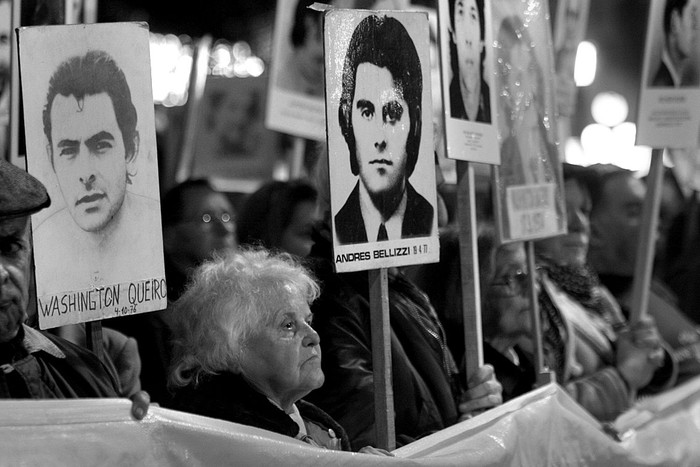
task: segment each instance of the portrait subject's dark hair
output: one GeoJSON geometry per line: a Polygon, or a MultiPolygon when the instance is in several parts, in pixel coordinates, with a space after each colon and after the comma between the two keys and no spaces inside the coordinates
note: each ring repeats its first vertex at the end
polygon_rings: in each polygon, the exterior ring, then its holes
{"type": "Polygon", "coordinates": [[[371,15],[365,18],[359,23],[352,34],[345,58],[342,77],[342,88],[339,109],[339,121],[341,130],[349,149],[351,170],[354,175],[359,174],[359,166],[356,156],[356,144],[352,122],[352,107],[355,91],[357,69],[363,62],[382,68],[386,68],[391,74],[395,88],[407,103],[409,112],[410,122],[409,134],[406,145],[407,160],[406,169],[406,177],[410,177],[416,165],[420,146],[422,113],[422,73],[420,60],[412,39],[401,22],[392,17],[371,15]]]}
{"type": "MultiPolygon", "coordinates": [[[[478,11],[480,31],[480,39],[483,41],[485,38],[485,29],[484,6],[484,0],[474,0],[478,11]]],[[[455,22],[455,7],[457,0],[449,0],[449,4],[450,24],[454,32],[455,22]]]]}
{"type": "MultiPolygon", "coordinates": [[[[61,95],[66,97],[73,96],[81,102],[85,97],[104,93],[108,94],[112,102],[117,122],[121,131],[126,152],[126,159],[131,160],[137,153],[137,113],[131,98],[130,90],[124,73],[111,56],[105,52],[93,50],[88,52],[84,55],[71,57],[60,65],[50,79],[45,106],[43,110],[43,121],[44,131],[50,147],[52,147],[52,138],[51,107],[56,96],[61,95]]],[[[53,165],[53,150],[50,149],[52,167],[53,165]]]]}
{"type": "Polygon", "coordinates": [[[682,15],[684,9],[687,3],[687,0],[667,0],[665,6],[663,20],[663,24],[664,32],[667,37],[670,32],[671,28],[671,17],[674,10],[678,11],[679,15],[682,15]]]}

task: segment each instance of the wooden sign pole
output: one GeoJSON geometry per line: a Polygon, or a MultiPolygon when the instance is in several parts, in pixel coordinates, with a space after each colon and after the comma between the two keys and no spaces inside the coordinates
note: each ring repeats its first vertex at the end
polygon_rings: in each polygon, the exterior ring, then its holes
{"type": "Polygon", "coordinates": [[[293,180],[301,178],[303,174],[304,160],[306,149],[306,140],[301,137],[294,137],[293,142],[291,162],[290,160],[289,178],[293,180]]]}
{"type": "Polygon", "coordinates": [[[390,451],[396,448],[395,434],[394,409],[392,378],[392,367],[388,288],[388,281],[387,268],[368,270],[370,298],[372,349],[375,413],[376,447],[390,451]]]}
{"type": "Polygon", "coordinates": [[[544,356],[542,342],[542,333],[539,309],[538,294],[536,272],[536,265],[533,241],[526,241],[525,244],[529,275],[529,288],[530,301],[532,336],[534,343],[534,358],[535,380],[535,386],[539,387],[550,383],[554,380],[552,372],[548,369],[544,361],[544,356]]]}
{"type": "Polygon", "coordinates": [[[186,111],[185,126],[183,133],[179,162],[175,174],[175,182],[179,183],[188,179],[192,172],[192,168],[194,161],[194,155],[197,133],[197,127],[200,117],[203,96],[206,82],[209,59],[209,54],[212,42],[212,37],[208,34],[199,39],[193,57],[193,65],[190,74],[190,79],[188,99],[188,103],[186,111]]]}
{"type": "MultiPolygon", "coordinates": [[[[9,161],[15,165],[26,170],[26,160],[23,156],[21,162],[19,152],[20,134],[20,86],[17,39],[16,33],[10,34],[11,54],[10,60],[11,64],[10,91],[10,121],[8,139],[9,137],[9,161]]],[[[13,1],[12,4],[11,32],[21,26],[21,1],[13,1]]]]}
{"type": "Polygon", "coordinates": [[[87,348],[95,354],[102,360],[104,351],[103,349],[102,326],[101,319],[96,321],[89,322],[85,322],[86,342],[87,348]]]}
{"type": "Polygon", "coordinates": [[[658,223],[658,216],[663,186],[663,149],[653,149],[652,154],[645,198],[643,207],[642,224],[636,258],[629,320],[630,324],[636,323],[646,315],[648,310],[649,292],[653,270],[653,266],[655,247],[655,239],[658,223]]]}
{"type": "Polygon", "coordinates": [[[457,161],[458,181],[457,191],[458,207],[460,262],[462,301],[462,310],[464,323],[465,365],[465,383],[483,364],[483,354],[481,312],[481,305],[477,243],[477,229],[475,199],[474,169],[470,162],[457,161]]]}

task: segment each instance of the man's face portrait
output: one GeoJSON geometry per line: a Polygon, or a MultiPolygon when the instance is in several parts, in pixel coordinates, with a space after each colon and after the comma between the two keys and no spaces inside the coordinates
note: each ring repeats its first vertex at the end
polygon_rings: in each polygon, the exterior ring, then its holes
{"type": "Polygon", "coordinates": [[[253,127],[255,120],[260,117],[257,105],[258,93],[219,93],[212,95],[212,99],[217,98],[220,102],[212,102],[212,110],[214,110],[212,117],[213,131],[219,141],[219,155],[253,155],[257,144],[255,131],[253,127]]]}
{"type": "Polygon", "coordinates": [[[311,15],[307,15],[304,20],[306,27],[306,33],[303,44],[298,47],[295,51],[295,58],[301,62],[300,70],[305,70],[304,77],[310,82],[323,86],[323,73],[324,61],[323,52],[322,29],[319,21],[311,15]]]}
{"type": "Polygon", "coordinates": [[[482,49],[480,20],[476,0],[456,0],[454,7],[454,30],[452,34],[456,47],[460,79],[465,87],[470,90],[475,89],[481,77],[480,61],[482,49]]]}
{"type": "Polygon", "coordinates": [[[508,121],[512,123],[522,123],[522,120],[528,116],[529,110],[534,110],[536,95],[538,93],[535,75],[537,64],[529,44],[519,41],[504,51],[502,72],[505,76],[505,82],[510,112],[507,116],[508,121]]]}
{"type": "Polygon", "coordinates": [[[111,99],[106,92],[94,95],[88,95],[79,100],[72,96],[57,95],[52,103],[50,112],[52,127],[51,135],[52,143],[51,151],[53,165],[64,200],[74,221],[85,231],[96,232],[105,228],[122,206],[126,191],[127,157],[121,130],[118,124],[111,99]]]}
{"type": "Polygon", "coordinates": [[[579,32],[579,24],[581,13],[580,9],[581,5],[578,1],[568,1],[559,6],[565,8],[563,19],[564,23],[563,32],[563,37],[560,35],[560,43],[556,45],[556,49],[557,71],[562,71],[573,72],[573,69],[578,48],[579,32]]]}
{"type": "Polygon", "coordinates": [[[674,10],[671,15],[671,35],[673,36],[672,43],[675,45],[676,51],[682,58],[689,57],[692,53],[693,47],[693,40],[698,28],[697,8],[697,4],[696,0],[689,0],[681,10],[674,10]]]}
{"type": "Polygon", "coordinates": [[[352,104],[352,122],[356,143],[356,153],[360,178],[371,196],[383,195],[390,192],[403,191],[405,180],[406,164],[407,160],[406,145],[410,127],[410,120],[407,103],[400,92],[396,89],[392,75],[387,68],[380,68],[370,63],[361,63],[357,68],[355,93],[352,104]]]}

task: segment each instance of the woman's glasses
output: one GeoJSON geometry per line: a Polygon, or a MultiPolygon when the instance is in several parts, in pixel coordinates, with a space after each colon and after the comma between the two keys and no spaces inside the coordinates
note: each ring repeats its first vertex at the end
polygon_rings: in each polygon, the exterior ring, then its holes
{"type": "Polygon", "coordinates": [[[502,296],[509,296],[524,295],[528,290],[530,277],[528,272],[522,270],[518,270],[513,273],[502,276],[499,280],[491,283],[489,287],[502,296]]]}
{"type": "Polygon", "coordinates": [[[184,220],[183,223],[193,223],[198,224],[204,226],[212,226],[215,221],[219,222],[225,226],[231,224],[234,220],[232,216],[228,212],[224,212],[219,215],[215,215],[208,213],[204,213],[200,218],[196,218],[188,220],[184,220]]]}

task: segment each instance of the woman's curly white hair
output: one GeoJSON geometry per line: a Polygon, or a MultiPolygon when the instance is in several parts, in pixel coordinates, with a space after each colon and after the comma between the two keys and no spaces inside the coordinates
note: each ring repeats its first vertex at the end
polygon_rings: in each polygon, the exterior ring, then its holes
{"type": "Polygon", "coordinates": [[[186,291],[175,304],[173,312],[175,357],[170,373],[170,386],[175,387],[196,383],[203,375],[229,371],[240,374],[240,357],[245,348],[247,339],[257,330],[270,324],[277,311],[300,302],[310,304],[320,295],[319,287],[311,274],[290,255],[285,253],[273,253],[261,248],[250,248],[229,253],[206,262],[196,269],[186,291]]]}

